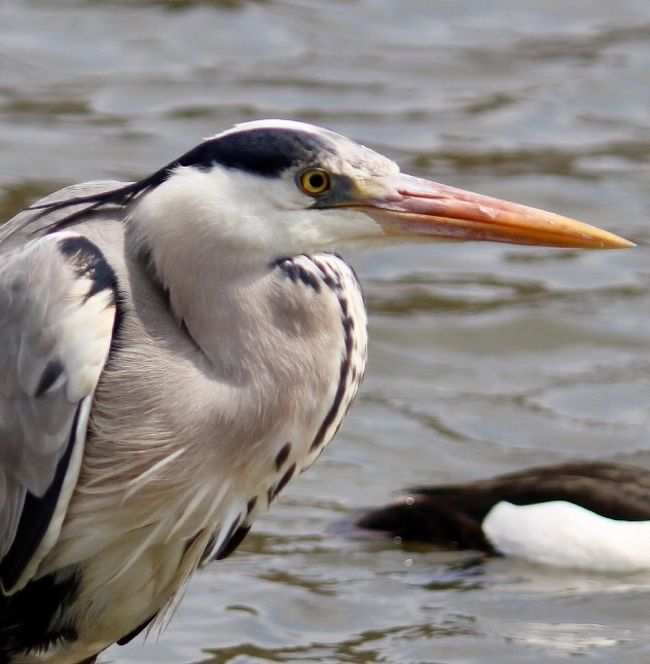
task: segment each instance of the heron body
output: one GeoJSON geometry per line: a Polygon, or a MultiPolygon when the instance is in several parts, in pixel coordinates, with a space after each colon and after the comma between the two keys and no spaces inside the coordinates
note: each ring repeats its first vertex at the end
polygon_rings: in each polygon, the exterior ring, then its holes
{"type": "Polygon", "coordinates": [[[458,549],[475,549],[491,553],[516,556],[544,564],[606,572],[633,572],[650,569],[650,470],[618,464],[591,462],[577,462],[527,469],[493,478],[463,484],[422,487],[414,489],[391,505],[366,513],[357,520],[360,527],[385,532],[404,541],[430,542],[440,546],[458,549]]]}
{"type": "MultiPolygon", "coordinates": [[[[290,479],[310,465],[333,436],[353,398],[363,374],[366,352],[366,318],[358,281],[346,263],[332,254],[293,257],[249,267],[236,284],[228,275],[231,264],[202,276],[198,263],[183,270],[189,282],[205,278],[208,283],[230,283],[231,287],[215,289],[219,301],[209,304],[215,314],[209,324],[221,337],[251,340],[245,358],[225,341],[215,340],[219,359],[203,356],[209,340],[192,338],[193,313],[184,312],[184,326],[179,326],[161,286],[137,252],[132,257],[120,250],[125,244],[125,225],[103,219],[99,225],[84,224],[82,236],[63,231],[40,240],[57,265],[66,242],[77,241],[80,255],[91,245],[77,239],[81,237],[100,249],[120,286],[108,300],[119,303],[119,320],[115,326],[113,351],[98,383],[83,464],[56,546],[38,567],[46,579],[51,571],[72,589],[74,613],[83,615],[84,621],[74,618],[74,632],[94,635],[85,651],[72,655],[72,662],[94,654],[155,614],[172,597],[201,559],[224,557],[233,540],[241,539],[257,514],[264,511],[290,479]],[[106,614],[96,597],[110,596],[120,612],[106,614]],[[252,439],[250,447],[242,451],[240,441],[252,439]],[[220,366],[218,380],[211,366],[220,366]],[[112,405],[106,413],[102,402],[112,405]]],[[[65,612],[48,633],[52,641],[71,628],[65,612]]],[[[7,599],[10,605],[20,598],[20,591],[7,599]]],[[[33,621],[33,604],[24,619],[33,621]]]]}
{"type": "Polygon", "coordinates": [[[629,246],[622,239],[579,222],[402,175],[394,162],[328,130],[283,120],[243,124],[206,141],[163,168],[137,183],[99,182],[68,187],[35,204],[7,223],[0,232],[0,525],[0,663],[88,663],[109,644],[125,642],[172,607],[181,587],[198,565],[230,554],[286,485],[317,458],[337,430],[360,385],[367,355],[366,318],[360,286],[352,268],[331,250],[344,243],[410,235],[600,248],[629,246]]]}

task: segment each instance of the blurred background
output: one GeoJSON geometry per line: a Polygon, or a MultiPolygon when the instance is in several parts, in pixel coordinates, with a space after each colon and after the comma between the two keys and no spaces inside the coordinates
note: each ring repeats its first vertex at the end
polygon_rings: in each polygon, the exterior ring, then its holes
{"type": "Polygon", "coordinates": [[[593,3],[589,0],[319,0],[3,0],[0,6],[0,218],[6,219],[36,196],[79,180],[140,178],[207,137],[240,121],[271,116],[319,123],[373,146],[401,163],[404,170],[451,184],[549,209],[605,227],[640,244],[634,251],[584,253],[484,245],[407,245],[379,251],[348,254],[365,285],[370,313],[370,366],[361,394],[337,439],[310,472],[297,479],[270,514],[258,522],[236,555],[197,574],[163,637],[109,650],[102,661],[130,663],[378,662],[408,664],[455,662],[535,663],[581,656],[591,662],[650,662],[650,576],[619,577],[544,569],[512,560],[476,561],[472,555],[347,537],[338,524],[363,507],[382,504],[410,485],[476,478],[531,465],[581,458],[612,459],[650,467],[650,228],[650,5],[644,0],[593,3]]]}

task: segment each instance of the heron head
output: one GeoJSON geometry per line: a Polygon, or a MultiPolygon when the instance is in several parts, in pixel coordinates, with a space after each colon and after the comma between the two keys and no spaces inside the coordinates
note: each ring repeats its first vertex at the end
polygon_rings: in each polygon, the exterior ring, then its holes
{"type": "Polygon", "coordinates": [[[168,219],[200,237],[217,236],[223,248],[257,250],[270,256],[334,248],[344,243],[381,239],[424,238],[451,241],[485,241],[561,247],[616,248],[631,246],[625,239],[580,222],[547,212],[458,189],[401,173],[395,162],[343,136],[309,124],[280,120],[246,122],[203,142],[147,180],[160,180],[138,201],[139,216],[153,220],[168,219]]]}

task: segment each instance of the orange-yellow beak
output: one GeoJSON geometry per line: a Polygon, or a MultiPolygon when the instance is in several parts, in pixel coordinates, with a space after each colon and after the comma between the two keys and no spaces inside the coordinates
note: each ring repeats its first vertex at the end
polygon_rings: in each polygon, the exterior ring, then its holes
{"type": "Polygon", "coordinates": [[[630,247],[634,244],[616,235],[579,221],[541,210],[459,189],[403,174],[383,178],[379,187],[377,181],[366,191],[357,189],[354,207],[361,209],[379,223],[388,235],[421,236],[457,241],[488,241],[515,244],[575,248],[604,249],[617,249],[630,247]]]}

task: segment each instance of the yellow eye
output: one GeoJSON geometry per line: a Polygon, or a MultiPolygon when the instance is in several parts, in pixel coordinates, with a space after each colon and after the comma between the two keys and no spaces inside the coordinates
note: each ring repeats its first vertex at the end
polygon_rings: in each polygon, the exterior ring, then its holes
{"type": "Polygon", "coordinates": [[[326,192],[331,188],[331,177],[327,171],[320,169],[310,169],[302,174],[299,181],[302,189],[305,193],[311,196],[317,196],[326,192]]]}

